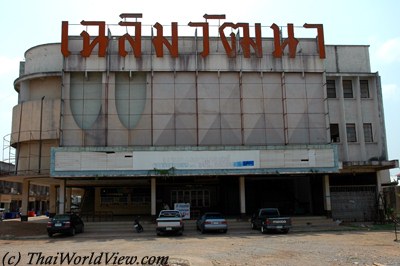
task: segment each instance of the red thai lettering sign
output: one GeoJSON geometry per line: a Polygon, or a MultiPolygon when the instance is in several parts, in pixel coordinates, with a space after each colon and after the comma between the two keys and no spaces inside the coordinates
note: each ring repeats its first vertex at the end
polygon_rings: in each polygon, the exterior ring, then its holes
{"type": "MultiPolygon", "coordinates": [[[[226,54],[230,58],[235,58],[237,55],[237,42],[241,46],[244,58],[250,58],[252,48],[256,57],[261,58],[263,55],[261,28],[261,23],[255,23],[254,28],[255,34],[254,38],[250,37],[250,27],[249,23],[240,23],[224,22],[218,29],[219,35],[226,54]],[[233,32],[227,37],[225,33],[225,29],[241,29],[243,36],[239,36],[233,32]]],[[[136,20],[142,17],[142,14],[130,13],[124,13],[119,16],[126,20],[119,22],[119,26],[129,27],[133,27],[135,31],[134,37],[127,33],[118,38],[118,54],[123,57],[127,56],[126,45],[126,40],[132,48],[134,56],[137,58],[141,57],[142,50],[141,45],[142,24],[136,20]],[[126,21],[127,18],[135,18],[136,22],[130,21],[126,21]]],[[[91,37],[87,31],[82,31],[81,35],[83,44],[80,54],[84,57],[89,57],[92,53],[93,49],[98,45],[98,57],[105,57],[107,53],[107,48],[110,37],[106,36],[106,23],[103,21],[86,21],[82,20],[80,25],[98,27],[98,34],[95,38],[91,37]]],[[[164,36],[163,27],[158,21],[152,27],[157,30],[155,36],[152,36],[152,42],[156,56],[159,57],[164,57],[164,45],[168,50],[171,57],[175,58],[179,56],[178,38],[178,22],[171,22],[171,32],[170,41],[164,36]]],[[[282,58],[284,49],[288,48],[290,58],[296,58],[296,51],[299,40],[295,37],[293,24],[287,24],[287,38],[283,40],[279,26],[274,23],[270,27],[273,32],[273,40],[274,50],[272,54],[275,58],[282,58]]],[[[210,26],[208,22],[209,19],[225,20],[225,15],[212,15],[204,14],[205,22],[188,22],[189,27],[202,28],[203,36],[202,37],[203,51],[199,52],[202,57],[207,57],[210,52],[209,42],[210,42],[209,30],[210,26]]],[[[323,24],[309,24],[305,23],[302,28],[317,30],[317,41],[319,58],[323,59],[326,57],[325,50],[323,24]]],[[[71,53],[69,49],[68,40],[69,26],[68,21],[62,21],[61,53],[67,58],[71,53]]]]}

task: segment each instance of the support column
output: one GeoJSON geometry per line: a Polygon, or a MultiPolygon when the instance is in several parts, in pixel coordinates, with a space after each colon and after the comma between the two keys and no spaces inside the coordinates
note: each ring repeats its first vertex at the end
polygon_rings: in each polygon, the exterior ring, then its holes
{"type": "Polygon", "coordinates": [[[155,177],[151,177],[151,216],[154,217],[156,216],[156,179],[155,177]]]}
{"type": "Polygon", "coordinates": [[[389,183],[390,181],[390,171],[388,170],[379,170],[376,175],[377,185],[377,195],[381,195],[378,198],[378,209],[380,217],[378,217],[382,220],[384,220],[384,205],[383,198],[382,198],[384,194],[383,193],[382,183],[389,183]]]}
{"type": "Polygon", "coordinates": [[[56,185],[50,185],[49,190],[49,216],[50,218],[54,216],[56,214],[57,196],[57,189],[56,185]]]}
{"type": "Polygon", "coordinates": [[[60,184],[59,191],[58,205],[59,207],[59,214],[64,214],[65,212],[65,199],[66,191],[65,184],[65,180],[62,180],[60,184]]]}
{"type": "Polygon", "coordinates": [[[353,86],[353,92],[355,97],[356,103],[356,121],[360,121],[357,124],[356,122],[357,141],[359,143],[361,160],[363,161],[367,161],[367,157],[365,141],[363,123],[361,97],[360,80],[358,76],[354,79],[353,86]]]}
{"type": "Polygon", "coordinates": [[[323,178],[323,190],[324,202],[324,206],[325,212],[327,217],[331,218],[332,217],[331,202],[330,190],[329,175],[324,175],[323,178]]]}
{"type": "Polygon", "coordinates": [[[347,140],[346,119],[345,103],[344,98],[343,82],[343,78],[341,75],[336,81],[337,90],[339,102],[339,135],[343,150],[342,151],[342,157],[343,155],[342,161],[349,161],[349,149],[347,140]]]}
{"type": "Polygon", "coordinates": [[[66,192],[65,207],[65,211],[67,212],[71,212],[71,199],[72,189],[73,188],[70,187],[66,188],[66,192]]]}
{"type": "Polygon", "coordinates": [[[29,192],[30,184],[29,180],[24,180],[22,184],[22,200],[20,212],[21,221],[28,221],[28,214],[29,196],[29,192]]]}
{"type": "Polygon", "coordinates": [[[245,188],[245,178],[244,176],[240,176],[239,179],[240,204],[240,213],[241,217],[244,217],[246,214],[246,205],[245,188]]]}
{"type": "Polygon", "coordinates": [[[41,199],[39,202],[39,209],[38,212],[39,210],[38,214],[40,215],[43,215],[43,202],[41,199]]]}

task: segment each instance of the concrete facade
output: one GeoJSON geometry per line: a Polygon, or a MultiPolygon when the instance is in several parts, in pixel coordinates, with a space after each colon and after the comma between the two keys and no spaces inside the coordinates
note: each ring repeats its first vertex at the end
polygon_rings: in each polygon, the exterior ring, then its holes
{"type": "MultiPolygon", "coordinates": [[[[389,169],[398,166],[398,161],[388,161],[380,79],[378,73],[371,73],[368,46],[347,46],[325,45],[326,58],[320,58],[317,41],[313,39],[299,39],[295,57],[291,58],[286,54],[279,58],[273,56],[273,38],[262,38],[263,53],[261,58],[252,55],[247,59],[239,48],[235,57],[228,57],[218,38],[210,38],[210,54],[206,57],[200,56],[202,39],[193,37],[178,37],[179,57],[173,58],[164,46],[164,57],[156,57],[150,37],[143,37],[141,58],[134,57],[131,49],[124,58],[118,54],[118,37],[110,38],[106,57],[98,56],[98,45],[89,57],[81,57],[82,37],[69,36],[68,45],[71,55],[64,57],[59,43],[40,45],[27,50],[20,77],[15,81],[15,88],[19,95],[19,103],[14,107],[11,142],[17,149],[16,167],[18,175],[48,184],[56,195],[66,195],[69,188],[77,187],[86,189],[86,212],[108,211],[117,214],[156,214],[161,203],[188,202],[192,204],[193,215],[206,210],[215,210],[234,215],[251,213],[257,207],[279,207],[287,214],[322,214],[339,218],[362,220],[375,219],[379,204],[359,216],[343,214],[342,208],[348,210],[347,202],[340,202],[338,207],[331,202],[348,192],[347,188],[359,187],[350,198],[362,201],[359,191],[373,191],[365,196],[377,200],[381,184],[389,181],[389,169]]],[[[65,211],[67,204],[64,197],[58,200],[59,211],[65,211]]],[[[50,202],[51,212],[56,212],[56,207],[50,202]]]]}

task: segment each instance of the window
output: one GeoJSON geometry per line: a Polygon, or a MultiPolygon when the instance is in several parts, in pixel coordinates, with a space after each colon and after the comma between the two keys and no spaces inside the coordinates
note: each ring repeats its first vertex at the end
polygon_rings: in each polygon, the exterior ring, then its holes
{"type": "Polygon", "coordinates": [[[336,98],[336,89],[335,80],[327,80],[327,97],[330,98],[336,98]]]}
{"type": "Polygon", "coordinates": [[[343,95],[344,93],[343,97],[346,98],[353,98],[353,94],[352,81],[350,80],[343,80],[343,95]]]}
{"type": "Polygon", "coordinates": [[[360,92],[361,98],[370,98],[369,91],[369,89],[368,80],[360,80],[360,92]]]}
{"type": "Polygon", "coordinates": [[[330,133],[331,141],[332,143],[336,142],[340,142],[339,133],[339,125],[337,124],[330,124],[330,133]]]}
{"type": "Polygon", "coordinates": [[[356,129],[355,124],[346,124],[347,141],[350,142],[356,142],[357,140],[356,133],[356,129]]]}
{"type": "Polygon", "coordinates": [[[198,208],[210,207],[210,194],[209,190],[204,189],[206,190],[198,189],[200,190],[172,190],[171,193],[171,205],[174,206],[174,203],[183,203],[183,202],[192,204],[191,205],[191,207],[198,208]]]}
{"type": "Polygon", "coordinates": [[[364,138],[365,142],[373,142],[372,128],[372,124],[370,123],[365,123],[363,124],[364,138]]]}
{"type": "Polygon", "coordinates": [[[110,187],[108,188],[102,188],[100,192],[100,205],[103,207],[110,207],[118,209],[125,208],[134,208],[140,206],[148,206],[150,199],[150,191],[146,188],[120,188],[110,187]]]}

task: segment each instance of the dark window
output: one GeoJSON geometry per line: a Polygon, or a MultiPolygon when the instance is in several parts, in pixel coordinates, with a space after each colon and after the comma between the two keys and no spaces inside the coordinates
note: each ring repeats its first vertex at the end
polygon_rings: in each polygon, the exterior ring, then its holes
{"type": "Polygon", "coordinates": [[[174,203],[187,202],[191,203],[191,207],[195,207],[200,208],[209,207],[210,205],[210,190],[197,189],[195,190],[172,190],[171,193],[171,205],[174,206],[174,203]]]}
{"type": "Polygon", "coordinates": [[[346,124],[347,141],[350,142],[355,142],[357,141],[356,132],[356,128],[355,124],[346,124]]]}
{"type": "Polygon", "coordinates": [[[364,123],[363,126],[364,134],[364,138],[365,142],[373,142],[372,125],[371,123],[364,123]]]}
{"type": "Polygon", "coordinates": [[[276,210],[272,210],[273,209],[269,210],[262,210],[260,216],[263,217],[273,218],[274,217],[279,217],[279,212],[276,210]]]}
{"type": "Polygon", "coordinates": [[[327,89],[327,97],[330,98],[336,98],[336,89],[335,80],[327,80],[327,85],[326,83],[327,89]]]}
{"type": "Polygon", "coordinates": [[[369,89],[369,87],[368,80],[360,80],[360,92],[361,98],[370,98],[369,89]]]}
{"type": "Polygon", "coordinates": [[[220,214],[216,213],[212,213],[210,214],[206,214],[205,217],[207,219],[224,219],[224,216],[220,214]]]}
{"type": "Polygon", "coordinates": [[[331,141],[332,143],[336,142],[340,142],[339,133],[339,125],[337,124],[330,124],[330,131],[331,141]]]}
{"type": "Polygon", "coordinates": [[[343,80],[343,95],[344,93],[343,97],[346,98],[353,98],[353,94],[352,81],[350,80],[343,80]]]}

